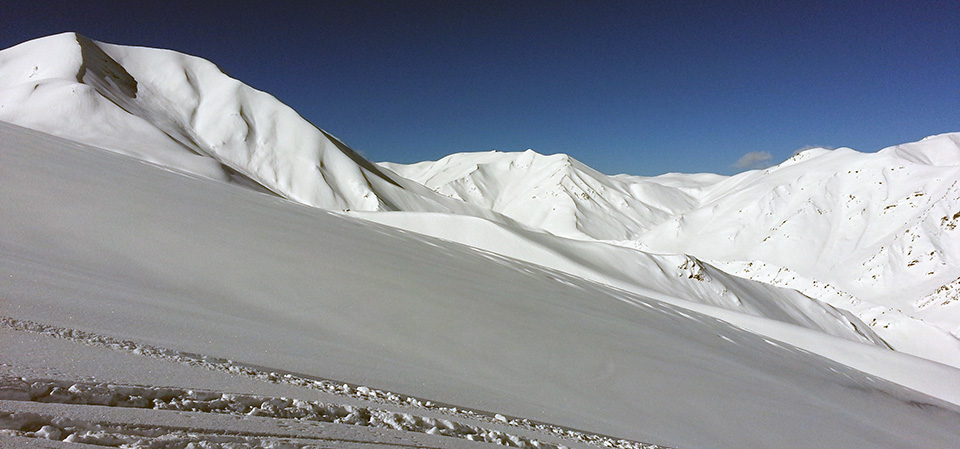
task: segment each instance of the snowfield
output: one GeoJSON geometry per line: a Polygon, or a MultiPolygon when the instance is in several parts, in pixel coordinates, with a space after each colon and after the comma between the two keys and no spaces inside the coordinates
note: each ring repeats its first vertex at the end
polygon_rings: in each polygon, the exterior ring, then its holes
{"type": "Polygon", "coordinates": [[[736,175],[606,176],[565,155],[543,156],[533,152],[460,154],[414,165],[374,164],[272,97],[231,79],[208,61],[170,51],[110,45],[67,32],[0,51],[0,421],[0,446],[97,445],[136,447],[476,447],[493,444],[530,448],[568,447],[685,448],[960,447],[960,260],[960,136],[950,133],[868,155],[845,149],[807,151],[776,167],[736,175]]]}

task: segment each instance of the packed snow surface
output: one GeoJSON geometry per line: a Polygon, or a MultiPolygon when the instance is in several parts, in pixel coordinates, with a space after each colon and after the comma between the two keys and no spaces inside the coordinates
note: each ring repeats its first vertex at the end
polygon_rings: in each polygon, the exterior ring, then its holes
{"type": "Polygon", "coordinates": [[[291,418],[316,421],[375,445],[386,438],[348,427],[357,424],[400,432],[405,445],[452,447],[475,440],[521,447],[596,445],[631,448],[654,444],[675,447],[960,447],[960,370],[909,354],[960,367],[960,134],[946,134],[868,154],[847,149],[806,151],[773,168],[732,176],[670,174],[652,178],[602,175],[569,156],[495,152],[464,154],[412,165],[374,164],[272,97],[228,77],[210,62],[176,52],[105,44],[68,32],[0,50],[0,294],[0,332],[20,348],[0,351],[0,437],[12,442],[76,438],[92,444],[203,444],[310,447],[320,434],[302,429],[288,442],[274,436],[291,418]],[[198,412],[205,430],[194,438],[165,423],[164,411],[198,412]],[[263,415],[256,434],[236,434],[218,415],[263,415]],[[203,386],[204,375],[156,378],[182,370],[147,360],[153,357],[215,372],[203,386]],[[106,427],[70,404],[110,408],[116,426],[106,427]],[[280,382],[300,399],[284,398],[267,386],[280,382]],[[247,391],[228,391],[248,376],[247,391]]]}

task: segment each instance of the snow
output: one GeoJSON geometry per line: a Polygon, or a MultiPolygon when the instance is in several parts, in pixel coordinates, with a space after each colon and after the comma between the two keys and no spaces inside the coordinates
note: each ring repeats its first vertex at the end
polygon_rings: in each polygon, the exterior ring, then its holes
{"type": "MultiPolygon", "coordinates": [[[[948,447],[956,444],[957,407],[779,341],[747,331],[701,313],[472,248],[310,208],[234,186],[162,170],[136,160],[2,124],[2,182],[3,233],[3,315],[68,330],[75,329],[189,353],[368,386],[479,410],[485,410],[644,442],[677,447],[819,447],[823,444],[948,447]],[[804,429],[818,427],[817,439],[804,429]]],[[[899,371],[911,387],[945,397],[960,390],[955,370],[934,363],[765,319],[768,334],[797,334],[815,348],[832,347],[836,357],[876,372],[899,371]]],[[[191,390],[188,378],[178,382],[191,390]]]]}
{"type": "Polygon", "coordinates": [[[563,237],[591,240],[623,240],[634,239],[647,229],[678,213],[693,208],[696,199],[681,188],[671,187],[641,178],[613,178],[605,176],[570,157],[562,154],[546,156],[528,150],[522,153],[504,153],[494,152],[451,155],[436,162],[424,162],[407,166],[396,164],[381,164],[405,177],[416,181],[442,194],[501,213],[529,226],[563,237]]]}
{"type": "MultiPolygon", "coordinates": [[[[384,164],[392,170],[447,195],[497,211],[531,227],[578,240],[601,241],[663,254],[688,254],[740,276],[798,290],[811,297],[855,315],[895,349],[960,367],[960,303],[954,286],[960,278],[960,234],[953,218],[960,212],[960,133],[946,134],[868,154],[848,149],[810,149],[775,167],[729,177],[673,174],[650,178],[601,175],[564,155],[542,156],[529,152],[455,154],[438,161],[410,165],[384,164]]],[[[590,269],[604,274],[591,276],[549,258],[525,254],[525,250],[498,245],[478,232],[444,232],[429,220],[403,220],[386,216],[371,216],[367,218],[496,251],[623,287],[608,276],[624,264],[592,262],[590,269]]],[[[710,295],[696,295],[701,301],[749,312],[751,308],[709,299],[710,295]]],[[[637,273],[632,284],[643,284],[650,277],[637,273]]]]}
{"type": "Polygon", "coordinates": [[[812,329],[845,339],[876,344],[886,347],[885,343],[853,315],[790,290],[774,288],[769,285],[750,281],[727,274],[689,256],[649,254],[609,244],[559,238],[541,233],[508,227],[477,218],[442,214],[428,214],[408,212],[352,213],[365,219],[471,246],[557,270],[633,292],[653,297],[686,308],[694,308],[706,314],[719,317],[743,327],[750,328],[753,317],[762,317],[812,329]],[[725,310],[741,312],[731,316],[725,310]]]}
{"type": "Polygon", "coordinates": [[[415,183],[380,169],[267,93],[257,91],[228,76],[209,61],[171,51],[99,43],[71,32],[26,42],[0,53],[0,120],[36,129],[83,143],[91,144],[219,181],[228,178],[240,184],[257,186],[301,203],[333,210],[392,210],[397,208],[470,214],[498,219],[498,214],[452,201],[415,183]]]}
{"type": "MultiPolygon", "coordinates": [[[[627,177],[609,178],[564,155],[542,156],[530,151],[515,155],[496,153],[451,156],[438,164],[425,164],[420,175],[432,177],[426,185],[471,176],[466,182],[478,190],[461,190],[461,196],[478,201],[459,201],[437,194],[412,181],[369,163],[340,141],[303,120],[285,105],[222,74],[211,62],[169,51],[100,44],[72,32],[22,44],[9,50],[10,68],[1,78],[13,92],[31,88],[18,65],[28,67],[39,47],[48,55],[65,54],[52,70],[45,59],[35,67],[44,66],[36,77],[72,83],[102,101],[109,112],[119,114],[99,121],[117,128],[108,133],[126,140],[107,147],[145,160],[219,180],[228,179],[246,186],[257,186],[303,204],[331,209],[388,210],[482,218],[492,226],[524,232],[524,225],[531,230],[581,238],[628,238],[670,216],[694,207],[692,194],[721,179],[700,174],[695,182],[680,185],[627,177]],[[153,124],[153,131],[175,139],[166,141],[185,155],[205,155],[219,162],[216,176],[163,159],[171,149],[158,148],[156,157],[143,157],[156,144],[133,125],[153,124]]],[[[762,286],[737,297],[740,281],[718,280],[722,274],[711,277],[712,284],[684,288],[683,298],[789,322],[855,339],[878,340],[837,311],[790,292],[777,292],[762,286]]],[[[651,290],[678,297],[676,284],[694,284],[679,279],[686,257],[671,262],[651,260],[651,256],[621,251],[617,258],[628,265],[612,264],[608,248],[588,249],[567,251],[561,259],[589,260],[557,264],[554,249],[511,247],[510,256],[549,266],[637,291],[651,290]]],[[[105,145],[81,126],[62,126],[61,116],[49,117],[52,101],[11,105],[45,118],[45,126],[36,127],[77,141],[105,145]]],[[[496,242],[506,234],[500,231],[497,237],[480,242],[469,232],[452,240],[502,252],[506,249],[496,242]]],[[[437,223],[452,219],[431,218],[424,220],[404,220],[408,230],[438,229],[437,223]]],[[[527,232],[535,242],[524,246],[553,245],[527,232]]],[[[22,125],[22,112],[8,118],[22,125]]],[[[387,166],[406,173],[400,166],[387,166]]]]}
{"type": "MultiPolygon", "coordinates": [[[[18,401],[51,404],[78,404],[122,408],[184,411],[208,414],[223,414],[246,417],[264,417],[272,419],[341,424],[371,428],[383,428],[412,433],[443,436],[520,447],[541,447],[547,449],[558,449],[557,445],[499,431],[453,421],[368,407],[360,407],[280,397],[270,397],[164,387],[149,387],[108,383],[77,382],[18,378],[3,378],[2,398],[18,401]]],[[[195,431],[177,429],[168,423],[161,429],[133,429],[123,426],[109,426],[93,421],[64,418],[62,409],[46,406],[32,406],[32,411],[56,410],[55,415],[25,412],[14,412],[2,417],[9,427],[40,428],[34,431],[6,431],[9,435],[100,445],[183,445],[191,443],[238,443],[243,447],[262,447],[280,443],[276,437],[246,435],[239,437],[216,435],[197,435],[195,431]]],[[[358,394],[368,396],[371,392],[367,387],[358,387],[358,394]]],[[[495,420],[509,424],[508,419],[497,413],[495,420]]]]}
{"type": "Polygon", "coordinates": [[[870,154],[844,149],[800,153],[795,159],[762,172],[748,172],[717,184],[703,205],[642,235],[635,246],[649,250],[686,253],[730,267],[741,267],[731,273],[800,290],[806,294],[857,314],[894,348],[960,367],[960,307],[949,293],[949,287],[960,275],[960,235],[951,225],[951,218],[960,208],[960,148],[956,134],[948,134],[870,154]],[[873,321],[879,310],[888,316],[886,321],[873,321]],[[939,293],[944,297],[940,301],[924,299],[939,293]],[[752,271],[743,264],[754,263],[752,271]],[[920,307],[935,301],[936,306],[920,307]]]}
{"type": "Polygon", "coordinates": [[[960,405],[960,317],[959,287],[960,134],[946,134],[864,155],[849,149],[810,149],[775,167],[733,176],[669,174],[656,177],[606,176],[565,155],[495,152],[463,154],[413,165],[373,164],[280,102],[223,74],[212,62],[171,51],[110,45],[68,32],[0,50],[0,293],[0,335],[13,346],[0,351],[0,437],[4,445],[74,438],[97,444],[309,446],[333,434],[362,444],[455,447],[481,440],[518,447],[825,447],[956,447],[960,405]],[[189,436],[168,423],[186,416],[198,424],[189,436]],[[225,413],[257,430],[240,434],[225,413]],[[118,425],[108,428],[92,417],[104,412],[118,425]]]}

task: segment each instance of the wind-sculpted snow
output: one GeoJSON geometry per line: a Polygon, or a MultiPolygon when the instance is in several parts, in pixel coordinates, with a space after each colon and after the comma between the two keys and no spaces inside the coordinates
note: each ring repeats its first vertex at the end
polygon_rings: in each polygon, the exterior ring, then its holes
{"type": "MultiPolygon", "coordinates": [[[[689,254],[730,267],[751,263],[787,269],[820,286],[781,277],[774,283],[801,291],[822,302],[854,313],[895,349],[960,366],[960,302],[956,296],[960,247],[956,231],[960,207],[957,135],[945,135],[867,155],[847,150],[809,150],[776,167],[728,178],[713,175],[605,176],[565,155],[544,156],[531,152],[462,154],[410,166],[370,163],[336,138],[309,123],[273,97],[226,76],[212,62],[170,51],[103,44],[69,32],[0,51],[0,119],[134,156],[162,166],[266,190],[301,203],[333,210],[429,212],[418,217],[439,222],[439,213],[482,218],[509,233],[524,227],[585,241],[600,240],[663,253],[689,254]]],[[[527,254],[556,253],[554,245],[537,237],[512,250],[510,255],[601,280],[634,290],[668,291],[674,296],[819,329],[835,328],[836,312],[811,300],[769,291],[732,293],[742,283],[720,274],[711,277],[713,295],[670,276],[674,268],[650,260],[630,273],[624,269],[649,256],[632,255],[633,264],[615,265],[603,257],[564,255],[561,259],[579,259],[575,264],[527,254]]],[[[489,249],[505,246],[468,232],[450,235],[435,224],[408,219],[368,217],[489,249]]],[[[840,319],[847,335],[877,341],[846,315],[840,319]]],[[[761,281],[771,281],[767,269],[733,273],[761,281]]],[[[606,244],[585,251],[607,252],[606,244]]]]}
{"type": "Polygon", "coordinates": [[[651,296],[688,307],[692,304],[703,304],[749,315],[771,319],[819,331],[841,338],[888,347],[886,343],[867,326],[850,313],[813,299],[792,289],[784,289],[734,276],[708,265],[691,256],[651,254],[605,243],[565,239],[538,232],[514,228],[475,218],[445,214],[422,214],[406,212],[352,214],[365,219],[461,243],[519,260],[530,262],[633,292],[651,296]]]}
{"type": "MultiPolygon", "coordinates": [[[[343,379],[371,398],[427,397],[476,410],[497,410],[522,422],[550,421],[568,427],[682,447],[956,447],[960,382],[956,369],[890,351],[885,346],[960,367],[960,136],[951,133],[865,155],[848,149],[806,151],[773,168],[730,176],[669,174],[652,178],[601,175],[568,156],[494,152],[458,155],[412,166],[372,163],[274,98],[226,76],[213,63],[177,52],[103,44],[69,32],[0,51],[0,119],[63,137],[67,140],[0,122],[0,261],[3,323],[27,323],[111,342],[132,342],[136,354],[205,354],[197,364],[274,367],[276,373],[307,372],[314,378],[343,379]]],[[[56,421],[49,409],[9,413],[11,437],[56,438],[93,431],[93,420],[56,421]]],[[[266,434],[190,440],[168,426],[154,425],[147,432],[190,444],[283,445],[266,434]]],[[[143,437],[122,426],[107,431],[103,441],[122,442],[143,437]]],[[[280,397],[249,394],[251,402],[272,403],[280,397]]],[[[372,426],[407,420],[391,415],[372,426]]]]}
{"type": "MultiPolygon", "coordinates": [[[[496,152],[452,155],[438,161],[410,165],[381,164],[440,193],[502,213],[525,225],[577,240],[618,240],[627,245],[649,228],[696,207],[704,192],[724,178],[710,175],[689,175],[690,181],[677,183],[678,175],[650,178],[622,176],[607,177],[564,155],[543,156],[527,150],[523,153],[502,153],[496,152]]],[[[841,337],[886,344],[851,314],[792,291],[785,291],[743,281],[713,268],[705,268],[703,263],[688,256],[662,256],[590,242],[575,242],[506,227],[465,217],[395,213],[385,214],[358,214],[367,219],[463,243],[554,268],[633,291],[658,294],[711,305],[819,330],[841,337]]]]}

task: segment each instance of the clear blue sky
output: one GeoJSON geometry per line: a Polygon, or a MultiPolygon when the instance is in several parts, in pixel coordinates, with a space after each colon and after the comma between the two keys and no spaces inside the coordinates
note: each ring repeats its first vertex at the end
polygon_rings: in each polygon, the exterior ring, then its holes
{"type": "Polygon", "coordinates": [[[542,153],[567,153],[603,172],[653,175],[671,171],[735,173],[734,163],[746,153],[768,152],[775,164],[805,146],[849,146],[864,152],[960,129],[960,1],[703,1],[626,2],[506,1],[325,1],[294,3],[193,1],[187,2],[79,2],[7,1],[0,10],[0,47],[59,32],[74,31],[105,42],[173,49],[210,59],[230,75],[278,97],[316,125],[336,135],[373,160],[408,162],[436,159],[453,152],[533,149],[542,153]]]}

